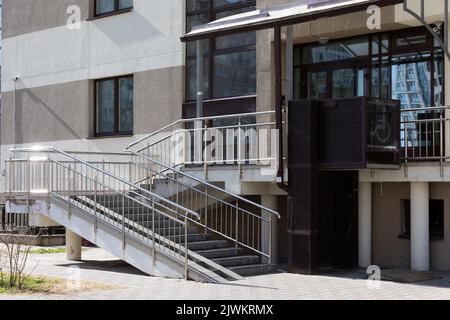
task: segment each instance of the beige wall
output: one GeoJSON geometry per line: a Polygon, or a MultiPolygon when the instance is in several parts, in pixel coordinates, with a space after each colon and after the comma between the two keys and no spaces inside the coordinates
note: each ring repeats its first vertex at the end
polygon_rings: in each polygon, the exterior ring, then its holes
{"type": "MultiPolygon", "coordinates": [[[[409,183],[375,183],[373,186],[373,209],[372,232],[372,260],[374,264],[384,267],[410,268],[410,240],[398,238],[401,232],[401,199],[410,199],[410,190],[409,183]]],[[[430,243],[430,268],[433,270],[450,271],[450,184],[446,183],[430,183],[430,199],[444,199],[444,240],[432,240],[430,243]]]]}
{"type": "MultiPolygon", "coordinates": [[[[3,145],[34,143],[52,141],[85,139],[93,136],[94,132],[94,84],[93,80],[85,80],[55,85],[17,90],[14,105],[14,92],[7,92],[2,94],[2,120],[1,133],[3,145]]],[[[134,134],[150,133],[181,118],[182,114],[184,66],[168,68],[134,73],[134,134]]]]}

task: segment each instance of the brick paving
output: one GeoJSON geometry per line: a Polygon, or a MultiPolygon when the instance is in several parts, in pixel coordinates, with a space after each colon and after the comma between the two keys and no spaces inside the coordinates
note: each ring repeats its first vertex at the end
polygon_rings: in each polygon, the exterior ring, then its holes
{"type": "Polygon", "coordinates": [[[388,282],[382,281],[380,289],[369,289],[362,273],[358,271],[318,276],[307,276],[281,273],[252,277],[227,284],[206,284],[189,281],[158,278],[148,276],[112,256],[103,250],[90,248],[83,251],[83,262],[77,263],[66,260],[65,254],[32,255],[27,268],[34,268],[34,275],[51,276],[65,279],[72,278],[77,274],[82,280],[117,286],[119,289],[91,292],[80,292],[61,295],[0,295],[0,300],[7,299],[48,299],[101,300],[105,299],[122,300],[210,300],[239,300],[243,299],[254,300],[326,300],[341,299],[345,300],[402,299],[450,299],[450,273],[439,273],[439,279],[418,282],[413,284],[388,282]],[[74,272],[73,266],[79,266],[79,273],[74,272]]]}

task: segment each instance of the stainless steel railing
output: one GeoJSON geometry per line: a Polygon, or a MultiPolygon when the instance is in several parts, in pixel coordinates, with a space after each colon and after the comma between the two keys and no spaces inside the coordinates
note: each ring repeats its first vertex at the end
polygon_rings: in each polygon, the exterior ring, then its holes
{"type": "Polygon", "coordinates": [[[184,263],[187,277],[189,253],[187,248],[188,226],[200,217],[197,213],[139,187],[120,177],[114,175],[90,163],[63,151],[53,148],[42,148],[38,149],[22,149],[12,150],[12,158],[6,161],[6,194],[10,197],[21,197],[29,200],[39,198],[53,197],[62,200],[87,212],[94,216],[96,225],[101,221],[105,222],[122,231],[124,236],[128,235],[138,239],[150,245],[161,253],[168,255],[184,263]],[[14,154],[28,154],[28,157],[14,157],[14,154]]]}
{"type": "Polygon", "coordinates": [[[261,112],[190,119],[181,119],[127,146],[125,150],[144,155],[153,159],[157,159],[161,163],[169,167],[175,167],[185,165],[203,165],[206,172],[210,166],[219,165],[237,165],[240,170],[240,166],[253,164],[262,165],[273,165],[277,158],[277,132],[274,117],[275,111],[261,112]]]}
{"type": "Polygon", "coordinates": [[[400,136],[402,155],[404,162],[423,161],[439,161],[443,164],[449,157],[445,151],[445,141],[449,138],[447,125],[450,119],[446,118],[446,111],[450,109],[449,105],[448,106],[436,107],[409,109],[405,109],[401,111],[401,127],[400,136]]]}
{"type": "Polygon", "coordinates": [[[281,217],[277,212],[229,192],[206,181],[209,167],[215,165],[236,165],[240,173],[242,165],[274,165],[276,158],[277,133],[273,119],[274,111],[180,120],[127,146],[126,150],[133,156],[131,160],[149,173],[143,180],[133,180],[137,183],[146,184],[155,193],[162,195],[200,214],[202,226],[206,232],[214,233],[235,243],[237,247],[241,246],[251,250],[263,257],[270,263],[272,262],[272,223],[281,217]],[[206,180],[199,179],[179,169],[183,166],[197,166],[203,166],[206,180]]]}

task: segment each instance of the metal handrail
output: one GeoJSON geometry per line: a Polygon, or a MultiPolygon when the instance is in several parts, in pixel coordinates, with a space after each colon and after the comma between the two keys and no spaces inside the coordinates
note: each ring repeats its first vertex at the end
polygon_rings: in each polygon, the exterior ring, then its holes
{"type": "Polygon", "coordinates": [[[427,107],[407,109],[402,109],[400,114],[413,115],[413,118],[401,116],[401,126],[400,130],[403,134],[401,147],[404,151],[402,157],[405,163],[412,161],[424,161],[428,160],[432,161],[439,160],[441,165],[441,176],[443,172],[444,161],[448,160],[450,156],[446,155],[444,143],[446,138],[444,132],[448,136],[445,129],[446,124],[450,122],[450,119],[445,115],[446,111],[450,110],[450,106],[438,106],[434,107],[427,107]],[[429,119],[417,119],[416,114],[432,114],[433,111],[437,116],[429,119]]]}
{"type": "MultiPolygon", "coordinates": [[[[98,179],[99,172],[105,177],[111,178],[110,174],[99,169],[82,160],[77,162],[83,166],[76,170],[71,163],[64,163],[53,159],[30,161],[10,159],[6,161],[8,167],[12,165],[12,172],[8,176],[10,195],[26,194],[29,201],[33,198],[31,194],[37,178],[39,186],[46,185],[48,197],[54,195],[94,216],[95,220],[95,229],[98,229],[98,221],[102,221],[123,232],[125,246],[125,235],[142,240],[147,244],[151,244],[154,250],[173,257],[185,265],[187,279],[187,274],[190,252],[187,247],[188,221],[194,221],[188,217],[188,210],[184,210],[185,216],[177,210],[161,205],[156,196],[140,195],[140,200],[110,184],[98,179]],[[19,190],[11,189],[11,184],[15,185],[15,170],[17,163],[22,165],[22,172],[26,177],[23,188],[19,190]],[[138,214],[132,213],[132,217],[141,213],[141,220],[127,217],[125,211],[134,208],[136,204],[147,210],[147,212],[138,209],[138,214]],[[109,196],[108,201],[112,201],[114,210],[103,206],[99,201],[102,196],[109,196]],[[167,227],[166,223],[161,224],[160,216],[176,223],[167,227]],[[92,176],[84,173],[83,168],[89,168],[94,169],[92,176]],[[176,234],[175,227],[182,227],[185,233],[176,234]],[[158,228],[154,227],[157,213],[159,222],[158,228]],[[167,213],[168,212],[183,218],[183,221],[167,213]],[[146,217],[144,221],[144,216],[151,219],[151,228],[146,217]],[[146,203],[141,199],[148,200],[151,204],[146,203]],[[120,204],[117,209],[114,204],[120,204]],[[185,242],[181,241],[184,236],[185,242]]],[[[127,181],[116,178],[124,186],[128,185],[127,181]]]]}
{"type": "MultiPolygon", "coordinates": [[[[180,158],[181,162],[168,159],[166,152],[171,152],[167,140],[185,133],[203,136],[203,134],[214,134],[213,130],[239,130],[238,143],[232,142],[233,148],[238,147],[238,160],[223,159],[225,163],[238,161],[240,173],[242,161],[251,161],[250,158],[256,161],[271,161],[275,159],[266,157],[262,160],[255,156],[250,156],[243,160],[241,153],[246,143],[241,143],[245,130],[256,128],[256,137],[260,129],[270,130],[275,123],[264,119],[258,123],[257,116],[272,116],[274,111],[263,112],[179,120],[127,146],[125,151],[134,157],[133,163],[148,170],[149,177],[133,180],[136,183],[150,182],[149,186],[157,192],[164,192],[166,196],[176,197],[175,202],[184,204],[181,198],[185,195],[192,200],[185,205],[198,206],[198,199],[205,204],[199,208],[190,207],[191,210],[198,210],[202,215],[202,225],[206,231],[211,231],[226,239],[233,241],[238,245],[249,249],[269,259],[270,264],[272,259],[271,245],[264,249],[261,243],[266,239],[272,242],[271,226],[273,218],[278,219],[282,218],[278,212],[219,187],[203,179],[198,178],[181,170],[180,167],[191,163],[180,158]],[[231,125],[225,124],[208,128],[206,120],[235,119],[239,124],[231,125]],[[193,128],[188,129],[176,127],[182,124],[193,123],[193,128]],[[253,211],[262,212],[260,216],[252,212],[253,211]],[[271,234],[263,236],[263,230],[271,234]],[[249,117],[252,123],[244,120],[249,117]],[[162,184],[156,184],[155,181],[161,181],[162,184]],[[142,148],[138,145],[146,143],[142,148]],[[255,236],[258,240],[255,243],[255,236]]],[[[208,161],[207,156],[200,161],[206,167],[213,161],[208,161]]],[[[219,164],[222,161],[214,161],[219,164]]]]}
{"type": "MultiPolygon", "coordinates": [[[[193,180],[199,183],[207,186],[217,191],[222,192],[247,204],[252,205],[275,216],[279,219],[281,219],[279,213],[269,208],[267,208],[257,203],[244,198],[240,196],[230,192],[206,181],[189,174],[173,167],[170,167],[158,161],[144,155],[130,151],[128,151],[132,154],[138,157],[140,157],[162,167],[166,168],[166,170],[170,170],[177,174],[193,180]]],[[[156,171],[156,174],[166,175],[160,173],[163,171],[156,171]]]]}
{"type": "Polygon", "coordinates": [[[200,218],[200,217],[195,211],[189,210],[178,204],[156,194],[155,194],[120,177],[115,176],[112,174],[95,166],[88,162],[78,158],[64,151],[58,149],[54,147],[42,147],[38,149],[36,148],[18,148],[9,150],[13,153],[20,152],[38,152],[45,153],[49,151],[53,151],[59,154],[66,156],[79,163],[81,163],[101,173],[119,181],[127,185],[131,188],[134,188],[159,200],[167,203],[181,210],[186,210],[190,214],[195,217],[200,218]]]}
{"type": "Polygon", "coordinates": [[[240,117],[245,117],[263,115],[274,115],[276,111],[265,111],[261,112],[248,113],[228,115],[214,116],[204,117],[189,119],[180,119],[154,132],[145,136],[130,144],[126,146],[125,151],[129,151],[133,147],[139,144],[144,141],[149,139],[164,131],[173,127],[179,124],[182,124],[190,122],[199,121],[204,121],[222,119],[226,119],[240,117]]]}

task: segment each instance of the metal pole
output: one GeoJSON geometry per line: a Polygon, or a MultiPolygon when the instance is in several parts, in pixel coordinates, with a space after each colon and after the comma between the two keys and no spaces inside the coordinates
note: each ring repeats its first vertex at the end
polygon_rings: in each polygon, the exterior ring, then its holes
{"type": "Polygon", "coordinates": [[[196,85],[197,97],[196,95],[197,103],[196,107],[197,117],[199,118],[203,116],[203,72],[202,41],[198,40],[196,44],[196,85]]]}
{"type": "Polygon", "coordinates": [[[186,212],[185,215],[185,276],[186,282],[188,279],[188,222],[187,218],[188,212],[186,212]]]}

